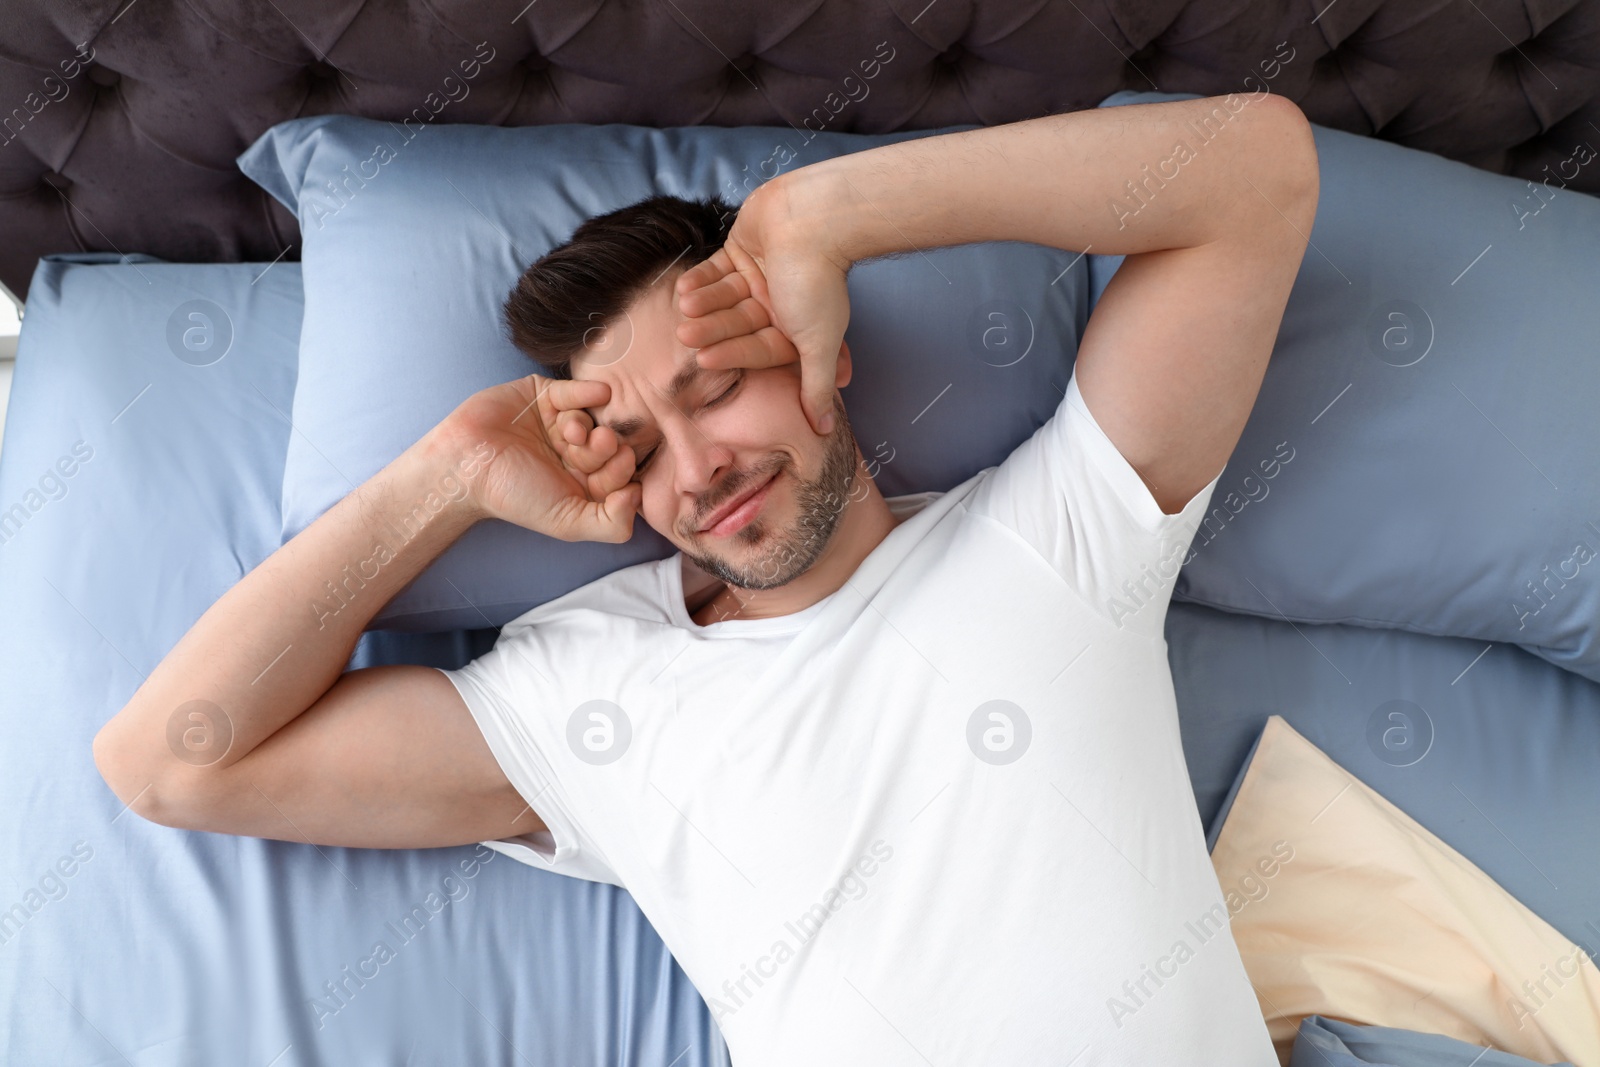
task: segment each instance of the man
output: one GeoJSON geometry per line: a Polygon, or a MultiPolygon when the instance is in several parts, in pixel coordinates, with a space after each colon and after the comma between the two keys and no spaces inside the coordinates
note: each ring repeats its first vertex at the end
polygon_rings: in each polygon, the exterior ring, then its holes
{"type": "Polygon", "coordinates": [[[707,202],[651,201],[591,222],[529,270],[507,304],[514,337],[558,377],[523,379],[482,391],[238,583],[205,614],[94,741],[106,782],[142,816],[175,827],[349,846],[408,848],[487,841],[533,865],[627,887],[709,1003],[737,1064],[1272,1064],[1276,1060],[1231,935],[1187,780],[1162,629],[1172,578],[1252,407],[1315,214],[1319,173],[1309,126],[1294,104],[1264,93],[1093,110],[900,143],[804,167],[756,189],[727,230],[707,202]],[[846,274],[854,261],[990,239],[1128,255],[1089,320],[1060,409],[1006,460],[948,491],[885,500],[873,484],[838,397],[851,375],[846,274]],[[507,624],[493,650],[456,672],[397,665],[340,673],[370,617],[475,520],[497,516],[563,539],[626,540],[638,513],[682,553],[613,573],[507,624]],[[461,486],[470,486],[368,581],[360,611],[320,619],[304,605],[428,493],[461,486]],[[214,732],[205,759],[169,740],[189,725],[214,732]],[[1130,580],[1150,595],[1131,616],[1107,608],[1130,580]]]}

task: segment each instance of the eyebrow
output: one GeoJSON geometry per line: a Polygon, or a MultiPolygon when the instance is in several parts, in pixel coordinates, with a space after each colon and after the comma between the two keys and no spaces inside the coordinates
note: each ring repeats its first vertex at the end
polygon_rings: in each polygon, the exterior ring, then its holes
{"type": "MultiPolygon", "coordinates": [[[[692,386],[697,384],[712,372],[700,367],[691,351],[688,361],[678,369],[669,383],[665,393],[666,399],[675,403],[679,396],[692,386]]],[[[628,418],[601,423],[613,431],[619,439],[629,438],[644,428],[645,422],[642,417],[634,416],[628,418]]]]}

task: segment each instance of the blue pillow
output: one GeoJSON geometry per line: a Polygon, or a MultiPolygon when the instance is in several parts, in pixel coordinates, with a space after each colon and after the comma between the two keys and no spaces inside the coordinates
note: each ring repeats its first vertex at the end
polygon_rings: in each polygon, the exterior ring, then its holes
{"type": "MultiPolygon", "coordinates": [[[[1493,1049],[1488,1049],[1442,1035],[1390,1028],[1359,1026],[1313,1014],[1303,1019],[1296,1037],[1288,1067],[1540,1067],[1535,1061],[1493,1049]]],[[[1564,1061],[1551,1067],[1574,1067],[1564,1061]]]]}
{"type": "MultiPolygon", "coordinates": [[[[242,170],[300,218],[306,304],[291,443],[284,477],[284,538],[292,536],[415,441],[473,391],[539,370],[506,336],[501,312],[505,296],[526,265],[568,238],[581,221],[661,192],[692,198],[719,193],[737,206],[760,179],[829,157],[967,127],[873,135],[752,128],[557,125],[519,128],[443,124],[418,132],[372,120],[326,114],[275,125],[238,159],[242,170]]],[[[877,481],[885,495],[947,489],[1003,459],[1050,417],[1063,397],[1087,308],[1086,266],[1074,254],[1018,241],[939,249],[859,265],[848,277],[853,312],[846,336],[856,365],[844,398],[864,456],[881,461],[877,481]]],[[[627,544],[567,543],[493,519],[476,526],[376,616],[373,628],[433,630],[497,625],[620,567],[672,555],[676,547],[640,521],[627,544]]]]}
{"type": "MultiPolygon", "coordinates": [[[[42,256],[31,281],[5,430],[4,466],[0,470],[0,553],[13,561],[50,559],[53,545],[77,545],[79,531],[112,515],[150,510],[162,521],[127,525],[121,536],[96,545],[94,558],[68,569],[60,593],[71,604],[88,603],[87,585],[100,604],[120,603],[145,626],[155,617],[171,617],[173,603],[202,606],[187,616],[186,628],[225,590],[278,544],[280,475],[290,432],[288,412],[301,310],[300,267],[294,263],[176,264],[143,254],[71,253],[42,256]],[[155,431],[200,408],[231,431],[204,444],[155,431]],[[220,557],[174,554],[173,545],[226,544],[232,551],[220,557]],[[164,573],[159,602],[152,603],[143,578],[159,563],[164,573]],[[231,470],[232,493],[218,500],[212,487],[231,470]],[[190,565],[167,566],[181,555],[190,565]]],[[[112,672],[125,670],[119,641],[104,664],[112,672]]],[[[121,620],[96,618],[93,624],[114,631],[121,620]]],[[[141,673],[153,667],[159,656],[137,664],[141,673]]],[[[116,706],[93,710],[108,718],[116,706]]]]}
{"type": "MultiPolygon", "coordinates": [[[[1595,166],[1600,134],[1577,142],[1547,188],[1379,140],[1313,126],[1323,179],[1316,220],[1257,402],[1175,584],[1174,599],[1303,622],[1341,622],[1512,643],[1594,680],[1600,679],[1600,305],[1600,199],[1555,188],[1579,166],[1595,166]]],[[[1121,260],[1091,255],[1091,303],[1121,260]]],[[[1124,92],[1101,102],[1113,106],[1195,96],[1124,92]]]]}

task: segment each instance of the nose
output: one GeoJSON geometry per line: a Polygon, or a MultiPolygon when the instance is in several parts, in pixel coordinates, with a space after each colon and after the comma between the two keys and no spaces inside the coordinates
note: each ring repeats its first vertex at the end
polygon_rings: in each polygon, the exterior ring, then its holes
{"type": "Polygon", "coordinates": [[[690,420],[673,420],[678,424],[666,431],[674,460],[674,474],[679,491],[699,498],[725,478],[733,462],[732,450],[717,443],[690,420]]]}

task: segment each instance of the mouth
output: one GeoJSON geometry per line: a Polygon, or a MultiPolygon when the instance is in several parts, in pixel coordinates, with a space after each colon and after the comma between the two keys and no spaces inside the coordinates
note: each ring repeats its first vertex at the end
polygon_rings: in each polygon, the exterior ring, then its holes
{"type": "Polygon", "coordinates": [[[762,508],[779,472],[775,472],[768,479],[724,503],[698,528],[697,533],[721,537],[729,536],[748,524],[762,508]]]}

